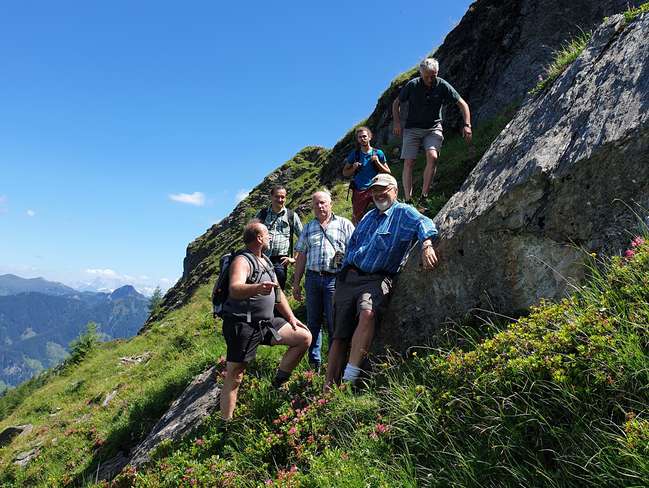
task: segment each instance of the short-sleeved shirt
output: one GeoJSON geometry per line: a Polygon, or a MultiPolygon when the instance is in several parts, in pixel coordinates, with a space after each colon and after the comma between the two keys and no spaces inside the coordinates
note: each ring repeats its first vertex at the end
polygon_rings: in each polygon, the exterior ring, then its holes
{"type": "Polygon", "coordinates": [[[352,265],[366,273],[382,273],[393,274],[397,273],[401,264],[415,239],[421,242],[429,238],[436,238],[438,234],[436,227],[431,219],[421,214],[412,206],[400,202],[396,202],[382,214],[376,209],[372,209],[358,224],[350,240],[342,267],[352,265]]]}
{"type": "MultiPolygon", "coordinates": [[[[263,222],[268,229],[270,237],[270,244],[269,249],[264,252],[268,257],[276,256],[288,256],[290,248],[290,228],[288,218],[288,213],[286,207],[278,213],[273,212],[272,207],[268,207],[267,214],[263,222]]],[[[293,212],[293,222],[295,239],[299,238],[303,228],[302,224],[299,217],[296,212],[293,212]]],[[[256,218],[260,218],[262,214],[262,210],[256,214],[256,218]]]]}
{"type": "Polygon", "coordinates": [[[345,253],[349,241],[354,231],[354,226],[348,219],[331,214],[333,215],[325,231],[317,219],[314,219],[307,223],[294,249],[306,255],[306,269],[311,271],[336,273],[340,270],[332,267],[332,259],[337,251],[345,253]]]}
{"type": "Polygon", "coordinates": [[[386,163],[386,158],[382,150],[373,148],[370,152],[366,153],[359,149],[350,152],[348,156],[345,160],[347,164],[352,164],[355,162],[360,162],[361,166],[353,178],[356,189],[363,190],[369,188],[371,180],[379,173],[371,159],[374,154],[376,154],[380,162],[384,164],[386,163]]]}
{"type": "Polygon", "coordinates": [[[402,89],[399,96],[400,103],[409,102],[408,114],[405,126],[405,128],[416,128],[431,129],[441,124],[442,118],[442,109],[443,105],[451,103],[456,103],[460,100],[460,96],[456,90],[447,82],[438,76],[432,87],[428,88],[419,76],[409,81],[402,89]]]}

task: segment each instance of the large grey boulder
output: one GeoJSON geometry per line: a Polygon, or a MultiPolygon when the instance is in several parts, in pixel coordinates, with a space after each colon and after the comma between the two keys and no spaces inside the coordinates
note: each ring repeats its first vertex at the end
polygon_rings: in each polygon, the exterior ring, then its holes
{"type": "Polygon", "coordinates": [[[412,256],[398,283],[378,340],[378,345],[389,345],[399,350],[428,342],[443,322],[459,320],[476,309],[486,309],[513,316],[543,298],[557,299],[565,295],[583,276],[584,250],[610,253],[619,252],[629,241],[631,232],[638,226],[638,219],[629,205],[649,206],[649,15],[645,14],[626,26],[621,15],[609,18],[595,33],[586,50],[546,92],[526,102],[517,115],[492,145],[462,186],[434,220],[442,233],[438,249],[442,264],[431,273],[418,271],[419,255],[412,256]]]}
{"type": "Polygon", "coordinates": [[[128,457],[121,453],[101,465],[98,470],[97,478],[102,480],[114,478],[127,464],[135,467],[139,467],[149,461],[149,454],[164,440],[178,441],[189,434],[196,428],[218,407],[220,398],[220,389],[216,383],[217,371],[215,365],[196,376],[183,392],[172,404],[168,410],[156,424],[146,438],[137,446],[133,449],[128,457]]]}

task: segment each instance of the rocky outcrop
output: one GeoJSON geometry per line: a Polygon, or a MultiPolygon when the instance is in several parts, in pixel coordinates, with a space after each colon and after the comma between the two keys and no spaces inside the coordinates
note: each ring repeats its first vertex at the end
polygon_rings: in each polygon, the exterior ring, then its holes
{"type": "MultiPolygon", "coordinates": [[[[605,16],[618,13],[640,2],[623,0],[577,0],[568,2],[563,0],[478,0],[471,5],[459,24],[449,33],[435,53],[440,62],[440,75],[452,84],[469,104],[472,110],[473,123],[477,125],[498,115],[509,105],[522,101],[552,61],[556,50],[573,38],[596,27],[605,16]]],[[[419,73],[414,69],[397,78],[380,97],[366,124],[375,132],[375,142],[380,148],[389,143],[400,145],[401,141],[393,139],[391,105],[403,85],[419,73]]],[[[352,148],[354,142],[351,132],[335,145],[322,172],[323,181],[328,182],[339,178],[344,158],[352,148]]],[[[461,125],[459,110],[450,106],[445,113],[445,126],[447,135],[461,125]]]]}
{"type": "Polygon", "coordinates": [[[148,461],[150,453],[164,440],[176,441],[181,439],[201,424],[218,406],[220,397],[220,389],[216,382],[217,373],[216,365],[199,374],[173,403],[163,417],[158,421],[149,434],[131,453],[130,458],[121,453],[100,466],[97,475],[98,479],[110,479],[117,475],[127,464],[135,467],[139,467],[148,461]]]}
{"type": "Polygon", "coordinates": [[[24,434],[28,434],[33,430],[33,426],[30,424],[23,425],[11,426],[4,428],[0,433],[0,447],[3,447],[9,444],[13,439],[19,435],[24,434]]]}
{"type": "Polygon", "coordinates": [[[622,15],[611,17],[597,30],[585,51],[547,91],[525,103],[513,120],[492,145],[459,191],[434,219],[441,231],[439,246],[441,265],[431,273],[418,272],[418,256],[412,256],[400,278],[378,343],[402,350],[409,345],[426,343],[443,322],[459,320],[474,309],[489,309],[508,315],[517,313],[544,298],[556,299],[565,295],[573,282],[582,279],[585,251],[616,253],[628,243],[631,231],[639,225],[633,206],[649,207],[649,15],[645,14],[626,26],[622,15]]]}

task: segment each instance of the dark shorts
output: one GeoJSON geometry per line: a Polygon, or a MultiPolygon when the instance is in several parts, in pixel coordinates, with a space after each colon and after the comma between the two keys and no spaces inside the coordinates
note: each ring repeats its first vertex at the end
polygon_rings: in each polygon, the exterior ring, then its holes
{"type": "Polygon", "coordinates": [[[357,326],[360,310],[372,310],[375,314],[376,319],[375,323],[378,324],[381,315],[387,305],[388,299],[392,286],[392,278],[378,274],[370,274],[362,275],[350,268],[346,273],[344,279],[339,275],[334,296],[334,320],[335,328],[333,338],[348,339],[352,337],[357,326]]]}
{"type": "Polygon", "coordinates": [[[223,320],[223,334],[226,342],[227,348],[226,360],[230,362],[245,363],[252,361],[256,355],[257,348],[260,344],[265,345],[270,345],[273,338],[270,328],[278,330],[287,323],[285,319],[281,318],[274,318],[262,325],[252,325],[237,317],[227,316],[223,320]]]}

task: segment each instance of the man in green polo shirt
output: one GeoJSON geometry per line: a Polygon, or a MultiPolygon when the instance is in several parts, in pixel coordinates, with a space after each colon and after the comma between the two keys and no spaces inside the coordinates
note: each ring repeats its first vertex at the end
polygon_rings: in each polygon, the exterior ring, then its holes
{"type": "Polygon", "coordinates": [[[392,107],[393,117],[393,131],[396,136],[401,136],[401,127],[400,108],[402,103],[408,102],[408,113],[403,134],[401,157],[404,161],[404,165],[402,177],[404,190],[404,199],[407,204],[411,202],[413,190],[412,177],[412,171],[419,147],[423,145],[426,156],[426,166],[424,172],[421,197],[423,202],[427,197],[436,169],[436,165],[443,140],[442,125],[442,106],[454,102],[459,108],[464,119],[463,136],[469,144],[472,135],[470,111],[469,106],[449,83],[437,76],[439,67],[438,61],[433,58],[426,58],[419,65],[420,76],[409,81],[402,89],[399,96],[395,100],[392,107]]]}

